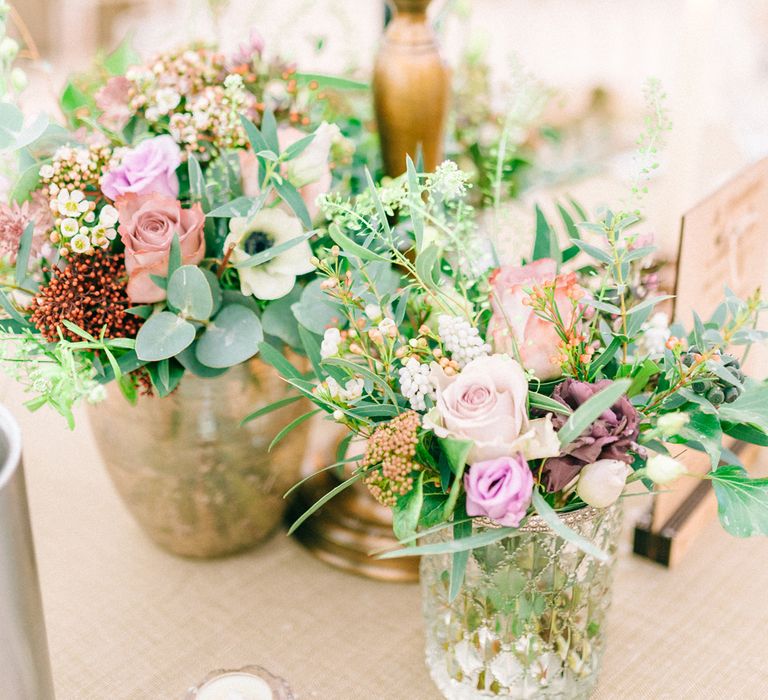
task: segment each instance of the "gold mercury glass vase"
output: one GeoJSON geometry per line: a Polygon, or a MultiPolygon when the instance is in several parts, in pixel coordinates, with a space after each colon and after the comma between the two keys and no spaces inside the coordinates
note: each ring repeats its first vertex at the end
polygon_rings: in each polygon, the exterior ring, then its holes
{"type": "MultiPolygon", "coordinates": [[[[600,510],[589,507],[561,516],[564,523],[608,553],[610,559],[603,563],[556,535],[539,517],[532,517],[515,535],[471,551],[463,587],[454,601],[449,603],[450,555],[424,556],[421,562],[421,580],[426,631],[426,661],[432,678],[448,700],[473,700],[479,698],[588,698],[596,683],[605,643],[606,614],[611,600],[613,572],[622,517],[620,504],[607,509],[600,510]]],[[[488,528],[475,522],[473,535],[488,528]]],[[[438,533],[431,541],[441,541],[438,533]]]]}
{"type": "Polygon", "coordinates": [[[257,358],[232,368],[216,378],[201,378],[186,372],[178,387],[169,397],[140,396],[134,407],[122,395],[114,382],[108,386],[107,400],[88,408],[93,434],[109,474],[125,505],[151,539],[168,551],[183,556],[204,558],[228,555],[251,547],[268,537],[282,521],[286,503],[282,495],[298,480],[306,435],[305,422],[268,453],[269,444],[281,428],[308,410],[303,399],[240,426],[244,416],[288,395],[289,387],[270,366],[257,358]]]}

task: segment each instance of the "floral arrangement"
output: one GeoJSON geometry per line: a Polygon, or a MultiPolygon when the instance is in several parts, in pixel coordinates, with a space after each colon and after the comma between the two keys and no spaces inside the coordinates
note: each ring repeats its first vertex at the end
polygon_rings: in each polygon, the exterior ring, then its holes
{"type": "Polygon", "coordinates": [[[265,335],[296,346],[299,342],[291,308],[310,272],[317,196],[333,187],[333,168],[350,159],[350,145],[329,118],[323,85],[281,61],[265,59],[262,40],[253,33],[247,43],[228,54],[206,46],[191,46],[157,56],[144,64],[124,45],[103,60],[93,75],[70,81],[60,101],[67,125],[25,124],[19,109],[3,104],[12,116],[3,146],[18,157],[19,173],[0,211],[0,251],[2,258],[0,302],[8,316],[0,322],[3,364],[36,395],[28,404],[32,409],[49,403],[72,422],[72,405],[78,398],[99,399],[105,383],[115,379],[131,401],[140,393],[172,393],[185,372],[212,377],[256,354],[265,335]]]}
{"type": "Polygon", "coordinates": [[[705,451],[711,461],[710,479],[718,496],[722,525],[734,535],[768,534],[768,479],[751,479],[721,443],[725,436],[768,445],[768,385],[747,379],[732,348],[764,340],[768,334],[757,329],[757,316],[767,306],[758,294],[742,301],[729,292],[711,320],[696,320],[690,333],[662,324],[653,312],[668,296],[635,297],[628,282],[633,264],[651,253],[649,246],[638,246],[640,218],[635,213],[605,211],[593,218],[561,206],[562,232],[540,215],[531,256],[521,263],[484,265],[462,253],[473,230],[473,210],[466,203],[466,176],[448,161],[432,174],[419,173],[409,160],[407,175],[352,199],[331,195],[321,199],[334,246],[318,250],[313,262],[320,278],[311,284],[317,312],[301,333],[316,376],[311,381],[274,351],[268,357],[300,395],[311,399],[320,411],[351,431],[331,469],[350,463],[353,475],[297,519],[294,529],[337,492],[361,480],[381,503],[393,508],[395,534],[406,547],[379,555],[385,557],[451,553],[454,558],[452,595],[460,590],[467,551],[509,537],[536,515],[561,536],[600,560],[607,556],[589,540],[566,528],[559,516],[586,507],[608,509],[622,497],[629,483],[640,482],[651,490],[687,473],[675,454],[676,447],[705,451]],[[448,529],[453,541],[414,545],[417,540],[448,529]],[[472,525],[491,523],[494,529],[474,535],[472,525]],[[351,439],[363,449],[348,451],[351,439]]]}

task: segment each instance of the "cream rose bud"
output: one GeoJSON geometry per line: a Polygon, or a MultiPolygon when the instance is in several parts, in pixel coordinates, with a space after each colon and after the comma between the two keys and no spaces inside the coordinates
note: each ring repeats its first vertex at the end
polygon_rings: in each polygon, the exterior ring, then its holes
{"type": "Polygon", "coordinates": [[[663,485],[671,482],[675,480],[686,473],[684,466],[677,460],[669,456],[661,454],[656,454],[649,458],[645,468],[646,476],[657,485],[663,485]]]}
{"type": "Polygon", "coordinates": [[[328,172],[328,162],[332,143],[340,133],[338,125],[322,122],[314,133],[314,137],[308,146],[294,159],[288,162],[286,166],[286,173],[288,178],[295,187],[300,188],[308,184],[321,180],[328,172]]]}
{"type": "Polygon", "coordinates": [[[633,470],[625,463],[617,460],[603,459],[587,465],[581,470],[576,489],[577,493],[582,500],[589,505],[600,508],[605,508],[616,502],[622,493],[626,483],[626,479],[633,470]]]}

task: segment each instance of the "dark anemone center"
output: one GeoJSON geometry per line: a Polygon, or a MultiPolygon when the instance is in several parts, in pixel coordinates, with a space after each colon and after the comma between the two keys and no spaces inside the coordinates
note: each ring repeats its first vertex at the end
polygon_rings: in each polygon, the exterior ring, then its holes
{"type": "Polygon", "coordinates": [[[249,255],[254,255],[262,252],[272,247],[274,240],[269,234],[261,231],[255,231],[248,236],[243,245],[245,252],[249,255]]]}

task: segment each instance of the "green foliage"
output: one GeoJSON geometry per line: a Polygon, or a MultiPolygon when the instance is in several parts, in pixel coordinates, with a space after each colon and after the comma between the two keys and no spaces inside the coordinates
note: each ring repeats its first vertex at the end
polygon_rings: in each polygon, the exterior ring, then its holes
{"type": "Polygon", "coordinates": [[[561,446],[564,448],[579,437],[603,412],[611,407],[627,391],[632,382],[625,379],[616,381],[592,396],[574,412],[559,431],[558,436],[561,446]]]}
{"type": "Polygon", "coordinates": [[[169,311],[160,311],[149,318],[141,327],[136,339],[136,352],[139,359],[148,362],[164,360],[173,357],[182,351],[194,341],[196,332],[194,327],[191,323],[169,311]]]}
{"type": "Polygon", "coordinates": [[[738,537],[748,537],[756,535],[768,535],[768,478],[750,479],[743,467],[728,464],[707,475],[713,484],[718,502],[718,512],[721,524],[731,534],[738,537]]]}
{"type": "Polygon", "coordinates": [[[214,368],[230,367],[245,361],[255,355],[263,338],[261,322],[256,314],[241,304],[224,305],[204,331],[197,343],[196,358],[205,365],[214,368]]]}

